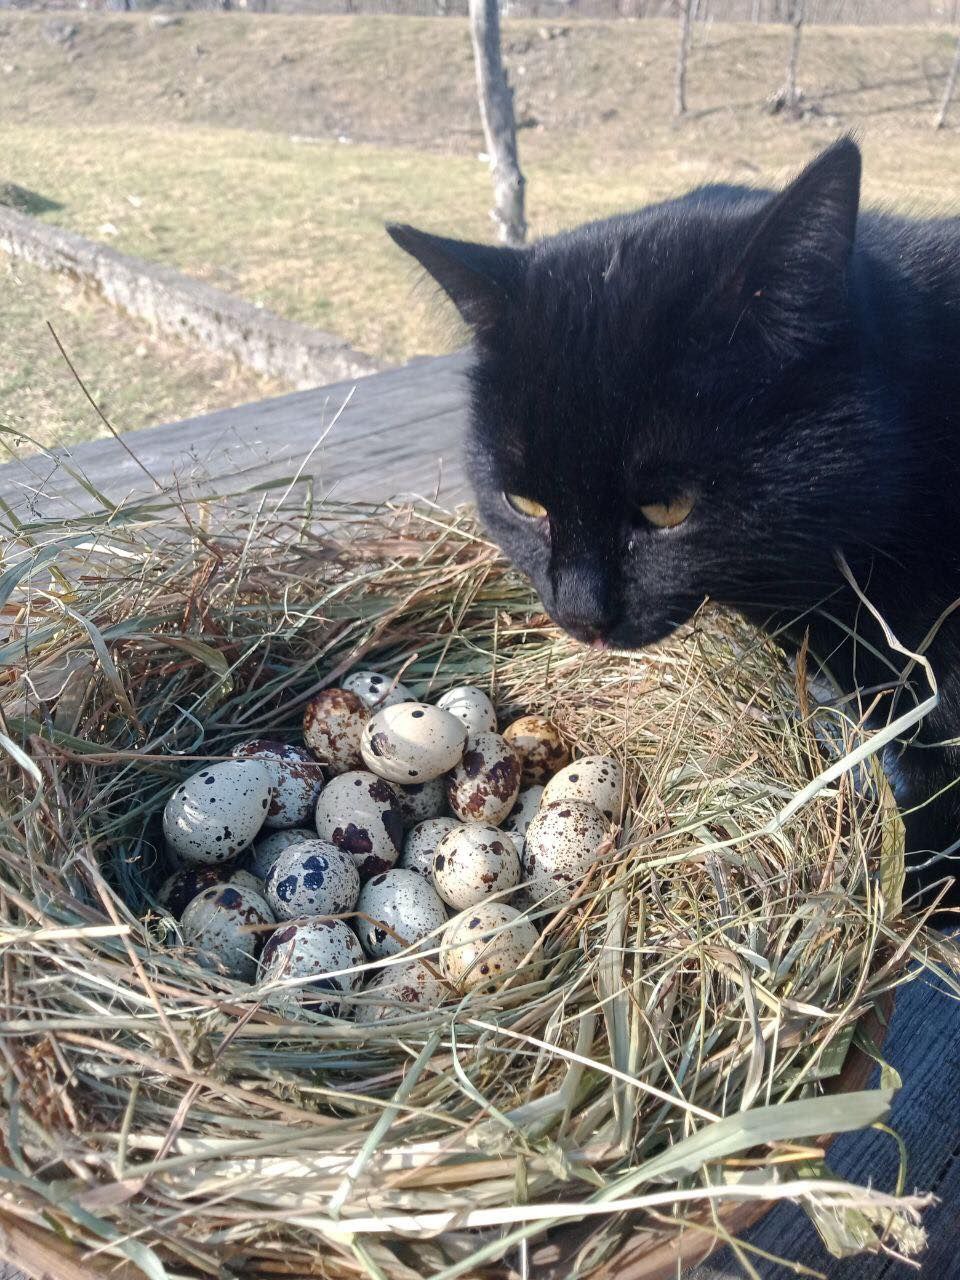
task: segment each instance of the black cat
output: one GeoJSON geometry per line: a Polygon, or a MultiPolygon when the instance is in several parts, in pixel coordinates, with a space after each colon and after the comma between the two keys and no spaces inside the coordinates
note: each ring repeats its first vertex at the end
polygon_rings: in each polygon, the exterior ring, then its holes
{"type": "MultiPolygon", "coordinates": [[[[781,194],[718,186],[553,237],[521,250],[475,245],[392,225],[388,232],[442,285],[474,332],[469,470],[483,520],[512,560],[530,576],[552,617],[582,641],[636,649],[664,638],[708,597],[796,636],[808,629],[812,648],[845,687],[879,690],[878,715],[885,719],[928,693],[921,668],[897,688],[904,661],[892,653],[838,568],[837,551],[903,645],[926,648],[940,686],[940,705],[888,759],[915,864],[960,839],[960,613],[950,612],[960,587],[960,219],[918,221],[858,212],[861,159],[856,143],[844,138],[823,153],[781,194]]],[[[927,884],[953,870],[941,859],[923,873],[927,884]]]]}

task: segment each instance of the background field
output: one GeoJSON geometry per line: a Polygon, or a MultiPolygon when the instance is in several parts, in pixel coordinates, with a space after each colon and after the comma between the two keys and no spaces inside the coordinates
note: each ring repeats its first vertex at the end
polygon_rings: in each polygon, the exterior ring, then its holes
{"type": "MultiPolygon", "coordinates": [[[[290,317],[326,328],[387,362],[451,348],[460,335],[383,232],[384,221],[399,219],[473,238],[489,238],[490,187],[477,111],[468,28],[462,19],[186,13],[177,25],[157,26],[145,15],[7,13],[0,18],[0,176],[42,197],[40,216],[124,250],[170,264],[290,317]]],[[[954,33],[930,27],[810,28],[805,37],[799,78],[811,111],[798,123],[764,113],[760,106],[782,79],[789,33],[782,27],[711,23],[697,30],[689,77],[690,117],[677,124],[671,114],[675,28],[671,22],[510,21],[504,25],[505,52],[516,96],[532,235],[541,235],[712,180],[777,183],[844,129],[858,129],[866,151],[866,201],[906,211],[942,213],[960,209],[960,133],[929,127],[953,51],[954,33]]],[[[46,442],[98,434],[100,425],[63,381],[69,377],[45,329],[53,319],[83,374],[125,429],[271,393],[281,388],[203,355],[151,339],[145,330],[0,257],[0,301],[12,340],[0,359],[0,420],[46,442]]]]}

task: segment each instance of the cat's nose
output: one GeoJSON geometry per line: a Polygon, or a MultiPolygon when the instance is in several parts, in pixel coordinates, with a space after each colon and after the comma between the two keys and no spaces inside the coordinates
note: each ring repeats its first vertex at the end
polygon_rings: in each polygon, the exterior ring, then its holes
{"type": "Polygon", "coordinates": [[[557,623],[577,640],[587,644],[593,644],[606,638],[616,621],[608,583],[602,571],[591,565],[589,569],[585,567],[561,572],[556,578],[553,615],[557,623]]]}

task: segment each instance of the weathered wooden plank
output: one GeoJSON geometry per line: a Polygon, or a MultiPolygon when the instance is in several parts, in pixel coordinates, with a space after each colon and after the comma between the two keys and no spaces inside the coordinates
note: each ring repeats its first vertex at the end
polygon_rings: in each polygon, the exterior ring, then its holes
{"type": "Polygon", "coordinates": [[[0,496],[22,520],[80,515],[96,504],[80,483],[67,473],[66,466],[81,472],[94,487],[116,503],[151,492],[153,475],[163,489],[202,482],[206,492],[234,491],[245,486],[278,480],[297,471],[308,452],[323,438],[303,474],[318,478],[323,488],[334,485],[341,498],[380,499],[407,490],[434,493],[441,457],[444,461],[440,494],[447,501],[463,495],[459,444],[465,422],[464,354],[414,362],[399,369],[123,435],[123,444],[106,439],[0,465],[0,496]]]}

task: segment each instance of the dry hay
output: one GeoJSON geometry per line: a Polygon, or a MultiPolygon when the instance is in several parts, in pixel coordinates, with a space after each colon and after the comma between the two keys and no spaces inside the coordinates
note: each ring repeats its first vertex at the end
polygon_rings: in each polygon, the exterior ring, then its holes
{"type": "Polygon", "coordinates": [[[20,527],[0,579],[7,630],[2,680],[5,763],[0,934],[3,943],[5,1128],[0,1215],[18,1250],[84,1258],[82,1275],[376,1277],[645,1275],[643,1259],[658,1242],[726,1235],[723,1203],[801,1199],[837,1240],[856,1234],[890,1250],[917,1247],[916,1202],[837,1182],[822,1165],[815,1135],[870,1125],[887,1113],[889,1089],[829,1096],[859,1021],[902,980],[927,935],[897,916],[903,833],[869,750],[855,791],[850,771],[824,779],[826,717],[849,751],[864,739],[850,716],[809,707],[778,647],[729,614],[707,613],[659,649],[634,657],[588,652],[556,634],[520,579],[499,560],[465,513],[327,505],[303,511],[265,494],[256,510],[215,500],[170,508],[157,501],[77,524],[20,527]],[[435,1010],[364,1026],[307,1012],[285,1022],[267,992],[203,971],[181,950],[152,898],[165,871],[156,815],[180,778],[244,738],[297,730],[305,700],[360,662],[394,672],[426,698],[462,681],[487,688],[502,711],[539,710],[553,717],[578,751],[610,751],[626,764],[632,796],[628,820],[604,859],[542,935],[543,976],[518,971],[496,996],[474,994],[435,1010]]]}

